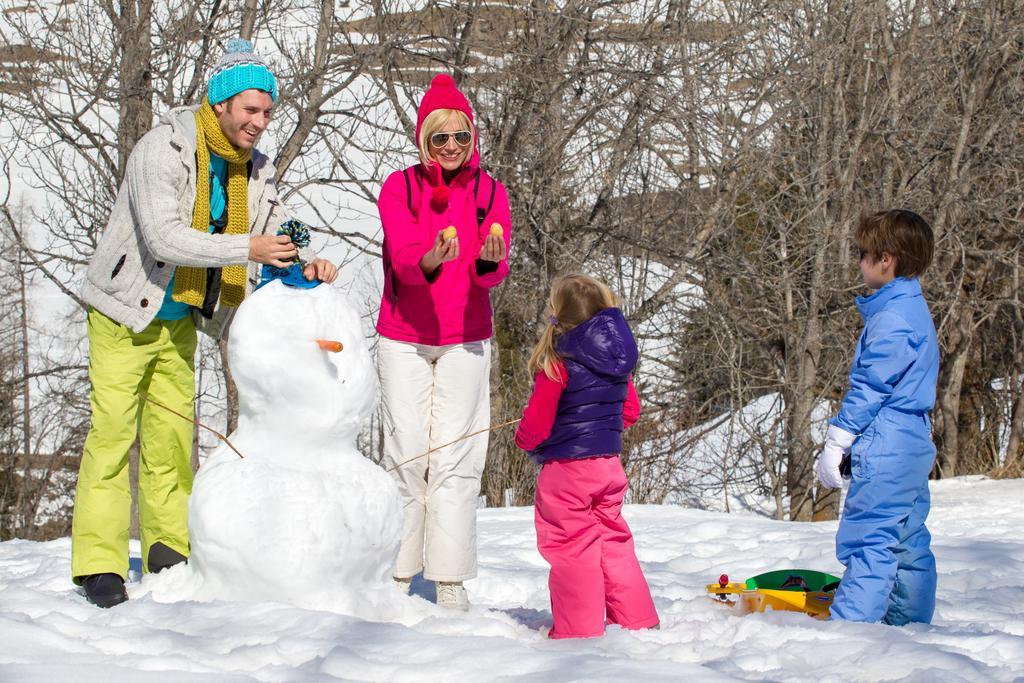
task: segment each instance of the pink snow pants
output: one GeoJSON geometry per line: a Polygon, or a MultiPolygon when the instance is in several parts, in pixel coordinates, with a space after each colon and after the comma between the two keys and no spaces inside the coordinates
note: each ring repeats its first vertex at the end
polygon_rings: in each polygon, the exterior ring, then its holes
{"type": "Polygon", "coordinates": [[[603,636],[606,621],[630,629],[650,628],[659,623],[648,585],[636,558],[632,533],[620,513],[628,483],[618,456],[550,461],[544,464],[538,477],[535,502],[535,523],[539,552],[550,563],[549,588],[554,625],[549,633],[550,639],[603,636]]]}

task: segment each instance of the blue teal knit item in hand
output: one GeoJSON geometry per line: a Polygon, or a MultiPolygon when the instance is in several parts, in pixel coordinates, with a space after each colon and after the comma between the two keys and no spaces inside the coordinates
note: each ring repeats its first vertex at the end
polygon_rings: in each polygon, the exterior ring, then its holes
{"type": "Polygon", "coordinates": [[[291,219],[281,224],[276,234],[289,236],[293,245],[300,249],[308,247],[311,242],[311,239],[308,226],[302,222],[294,219],[291,219]]]}
{"type": "MultiPolygon", "coordinates": [[[[322,283],[319,279],[307,280],[303,274],[303,267],[301,263],[295,263],[285,268],[280,268],[269,265],[263,265],[261,273],[261,279],[255,289],[259,288],[273,280],[278,279],[288,286],[303,289],[309,289],[317,286],[322,283]]],[[[276,234],[290,236],[293,245],[301,249],[309,246],[311,241],[308,227],[300,221],[292,219],[287,221],[281,225],[276,234]]]]}
{"type": "Polygon", "coordinates": [[[249,89],[258,89],[270,94],[272,101],[276,101],[278,93],[275,79],[266,62],[259,56],[254,53],[253,45],[249,41],[240,38],[229,40],[226,53],[215,64],[209,81],[207,97],[211,105],[228,99],[234,95],[249,89]]]}

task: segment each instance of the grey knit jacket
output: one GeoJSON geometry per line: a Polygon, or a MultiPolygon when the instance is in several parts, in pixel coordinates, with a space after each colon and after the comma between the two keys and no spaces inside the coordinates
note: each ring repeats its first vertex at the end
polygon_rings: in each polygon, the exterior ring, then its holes
{"type": "MultiPolygon", "coordinates": [[[[214,267],[248,264],[247,295],[258,281],[258,264],[248,262],[250,236],[274,232],[290,216],[279,202],[274,178],[275,170],[267,156],[254,149],[248,188],[250,235],[208,234],[190,227],[196,191],[196,148],[195,107],[174,108],[136,144],[128,160],[124,177],[107,224],[88,267],[82,293],[86,303],[138,333],[145,329],[160,308],[175,266],[214,267]]],[[[235,310],[218,306],[212,319],[206,320],[194,310],[193,317],[201,330],[217,339],[226,328],[235,310]]],[[[299,258],[308,262],[314,255],[303,249],[299,258]]]]}

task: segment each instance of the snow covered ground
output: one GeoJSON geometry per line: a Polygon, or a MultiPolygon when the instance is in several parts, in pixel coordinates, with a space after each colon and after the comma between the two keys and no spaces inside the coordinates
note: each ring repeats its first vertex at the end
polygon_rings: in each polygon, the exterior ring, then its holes
{"type": "Polygon", "coordinates": [[[735,581],[773,568],[802,567],[839,572],[833,553],[834,523],[804,524],[666,506],[633,506],[626,509],[662,620],[661,631],[625,632],[612,627],[602,639],[547,641],[538,630],[550,623],[545,564],[535,550],[531,508],[480,510],[480,577],[467,585],[474,605],[468,614],[445,612],[430,603],[432,583],[416,581],[413,591],[421,597],[382,596],[380,613],[369,618],[300,608],[287,604],[177,601],[178,568],[130,585],[131,601],[106,612],[88,605],[68,581],[70,542],[66,539],[45,543],[12,541],[0,544],[0,681],[329,681],[676,681],[681,680],[1010,681],[1024,678],[1024,482],[972,477],[935,483],[931,523],[940,576],[935,624],[896,628],[874,625],[817,622],[794,612],[739,616],[705,598],[704,586],[726,571],[735,581]]]}

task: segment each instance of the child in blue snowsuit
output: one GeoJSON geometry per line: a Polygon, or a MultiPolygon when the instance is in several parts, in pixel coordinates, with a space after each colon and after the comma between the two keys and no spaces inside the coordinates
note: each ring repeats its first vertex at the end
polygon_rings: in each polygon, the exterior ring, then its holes
{"type": "Polygon", "coordinates": [[[902,625],[911,622],[930,622],[935,607],[936,567],[925,522],[930,506],[928,477],[936,455],[930,432],[929,413],[935,402],[939,352],[935,329],[918,281],[931,261],[934,243],[931,228],[923,218],[908,210],[889,210],[862,219],[855,235],[864,283],[876,292],[855,301],[865,324],[856,349],[850,376],[850,385],[837,416],[830,422],[825,445],[816,465],[817,478],[826,488],[841,488],[840,463],[846,453],[850,454],[851,482],[836,537],[837,557],[846,569],[830,610],[833,619],[902,625]]]}

